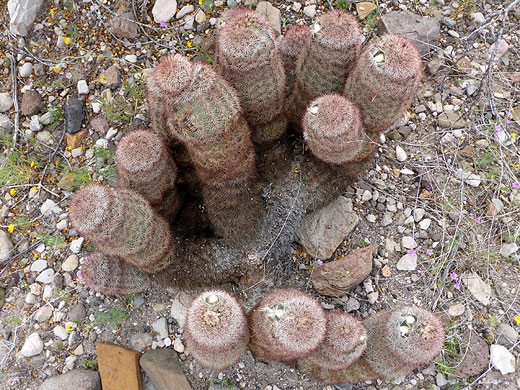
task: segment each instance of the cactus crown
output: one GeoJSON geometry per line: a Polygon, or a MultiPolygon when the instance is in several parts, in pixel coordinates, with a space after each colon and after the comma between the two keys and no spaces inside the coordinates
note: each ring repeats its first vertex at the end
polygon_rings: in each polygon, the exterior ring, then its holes
{"type": "Polygon", "coordinates": [[[295,57],[299,56],[303,48],[308,44],[310,37],[310,28],[306,25],[294,25],[288,29],[286,33],[283,37],[280,42],[280,51],[285,55],[291,57],[295,57]]]}
{"type": "Polygon", "coordinates": [[[204,343],[213,347],[218,347],[227,345],[243,334],[247,324],[245,316],[241,306],[236,299],[223,290],[212,290],[204,292],[194,300],[188,312],[186,329],[192,338],[200,342],[204,339],[204,343]]]}
{"type": "Polygon", "coordinates": [[[170,94],[177,95],[186,89],[193,75],[193,64],[188,58],[180,54],[177,53],[163,58],[147,79],[147,86],[150,92],[151,92],[157,96],[161,96],[165,93],[170,94]]]}
{"type": "Polygon", "coordinates": [[[132,173],[145,172],[150,171],[164,156],[164,146],[159,135],[148,130],[141,130],[131,131],[121,139],[116,150],[115,157],[118,163],[127,171],[132,173]]]}
{"type": "Polygon", "coordinates": [[[105,219],[109,211],[110,203],[110,191],[109,187],[98,184],[91,184],[81,188],[72,198],[70,205],[70,216],[72,224],[81,234],[93,232],[105,219]]]}
{"type": "Polygon", "coordinates": [[[334,10],[323,14],[318,18],[311,28],[312,36],[322,45],[334,49],[350,49],[354,46],[360,46],[362,42],[363,36],[357,19],[351,14],[341,10],[334,10]]]}
{"type": "Polygon", "coordinates": [[[244,71],[247,71],[268,64],[276,50],[276,31],[260,16],[250,12],[248,13],[241,13],[232,18],[233,23],[228,23],[221,28],[217,41],[218,60],[221,64],[244,71]]]}
{"type": "Polygon", "coordinates": [[[411,79],[422,76],[422,62],[420,54],[411,41],[402,36],[393,34],[386,34],[378,39],[374,39],[367,49],[366,54],[373,69],[380,75],[396,81],[411,79]]]}

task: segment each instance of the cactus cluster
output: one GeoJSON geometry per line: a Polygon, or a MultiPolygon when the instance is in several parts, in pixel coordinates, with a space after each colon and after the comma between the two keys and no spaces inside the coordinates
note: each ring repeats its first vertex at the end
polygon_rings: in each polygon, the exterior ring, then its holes
{"type": "Polygon", "coordinates": [[[281,137],[285,132],[287,125],[287,120],[283,112],[285,95],[285,75],[276,32],[263,17],[250,11],[244,9],[240,11],[235,11],[220,29],[216,39],[216,46],[215,61],[217,70],[237,91],[244,115],[253,131],[253,139],[259,143],[271,142],[281,137]]]}
{"type": "Polygon", "coordinates": [[[156,213],[144,198],[132,190],[121,188],[114,188],[97,184],[91,184],[80,189],[72,198],[70,206],[70,217],[72,225],[81,235],[93,242],[96,247],[104,254],[110,256],[118,256],[137,268],[148,273],[154,273],[162,270],[168,266],[173,260],[169,254],[174,247],[173,238],[168,222],[156,213]]]}
{"type": "Polygon", "coordinates": [[[433,360],[440,352],[444,343],[444,329],[442,323],[433,313],[415,306],[406,306],[396,310],[376,313],[362,322],[351,315],[340,312],[324,312],[319,301],[298,289],[274,289],[262,299],[249,314],[247,320],[239,302],[225,291],[213,290],[202,293],[193,302],[188,311],[185,332],[187,344],[195,359],[202,365],[211,369],[224,369],[238,362],[246,352],[249,340],[249,348],[258,357],[286,362],[296,361],[301,371],[328,384],[350,383],[373,380],[378,378],[393,379],[407,374],[416,368],[433,360]]]}
{"type": "Polygon", "coordinates": [[[126,263],[123,259],[116,257],[110,257],[98,252],[88,255],[82,266],[81,276],[83,283],[93,290],[108,295],[125,295],[138,293],[143,291],[149,287],[149,276],[136,268],[126,263]]]}

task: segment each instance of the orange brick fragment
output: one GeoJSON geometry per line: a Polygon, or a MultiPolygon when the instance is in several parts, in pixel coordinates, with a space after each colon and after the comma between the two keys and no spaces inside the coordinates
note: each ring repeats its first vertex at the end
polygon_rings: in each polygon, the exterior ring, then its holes
{"type": "Polygon", "coordinates": [[[77,148],[86,137],[88,134],[88,130],[84,129],[74,134],[72,134],[66,133],[65,136],[68,147],[69,146],[72,148],[77,148]]]}
{"type": "Polygon", "coordinates": [[[143,390],[143,383],[139,361],[141,356],[140,352],[122,347],[114,344],[102,342],[98,342],[96,346],[98,361],[98,365],[103,389],[112,390],[143,390]]]}

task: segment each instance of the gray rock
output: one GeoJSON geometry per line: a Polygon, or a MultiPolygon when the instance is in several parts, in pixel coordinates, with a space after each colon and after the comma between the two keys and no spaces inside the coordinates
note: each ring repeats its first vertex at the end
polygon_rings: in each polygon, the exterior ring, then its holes
{"type": "Polygon", "coordinates": [[[420,221],[418,225],[419,225],[420,229],[424,230],[428,230],[431,224],[432,220],[428,218],[421,221],[420,221]]]}
{"type": "Polygon", "coordinates": [[[1,263],[9,258],[13,255],[13,245],[8,235],[5,231],[1,230],[0,231],[0,263],[1,263]]]}
{"type": "Polygon", "coordinates": [[[90,121],[90,125],[94,131],[103,137],[105,136],[109,129],[109,125],[107,121],[104,117],[98,117],[96,118],[95,118],[90,121]]]}
{"type": "Polygon", "coordinates": [[[267,20],[270,25],[281,35],[281,19],[280,10],[272,5],[270,2],[264,1],[260,1],[257,6],[255,13],[263,15],[267,20]]]}
{"type": "Polygon", "coordinates": [[[454,173],[455,177],[456,177],[461,180],[462,180],[467,184],[473,187],[478,187],[480,184],[482,179],[479,175],[473,174],[462,169],[457,169],[454,173]]]}
{"type": "Polygon", "coordinates": [[[86,317],[86,310],[83,304],[82,303],[78,303],[68,312],[67,317],[68,321],[77,322],[82,322],[86,317]]]}
{"type": "Polygon", "coordinates": [[[364,280],[368,276],[372,269],[373,260],[373,256],[377,249],[377,245],[370,245],[370,246],[356,250],[340,260],[336,260],[322,265],[314,269],[311,276],[316,291],[321,294],[331,296],[344,296],[348,291],[356,286],[364,280]]]}
{"type": "MultiPolygon", "coordinates": [[[[83,119],[83,101],[78,98],[69,98],[66,102],[64,107],[65,125],[65,129],[67,133],[71,134],[75,134],[81,130],[81,126],[83,119]]],[[[79,81],[78,83],[78,90],[79,88],[79,81]]],[[[87,89],[88,92],[88,86],[87,89]]]]}
{"type": "Polygon", "coordinates": [[[316,5],[310,5],[305,7],[304,8],[304,15],[310,18],[314,18],[316,14],[316,5]]]}
{"type": "Polygon", "coordinates": [[[78,369],[74,369],[64,374],[48,378],[41,384],[38,390],[68,390],[72,389],[81,390],[101,390],[101,383],[99,373],[95,371],[78,369]]]}
{"type": "Polygon", "coordinates": [[[403,35],[411,40],[416,46],[423,56],[435,47],[433,46],[439,44],[440,34],[440,24],[436,19],[417,15],[408,11],[391,11],[383,16],[379,29],[381,33],[391,33],[403,35]]]}
{"type": "Polygon", "coordinates": [[[187,313],[191,300],[192,302],[192,297],[181,290],[176,296],[172,304],[170,312],[170,316],[177,322],[180,328],[184,328],[187,313]]]}
{"type": "Polygon", "coordinates": [[[43,0],[8,0],[7,6],[10,17],[10,23],[9,27],[11,32],[18,35],[26,36],[40,9],[43,3],[43,0]]]}
{"type": "Polygon", "coordinates": [[[505,346],[495,344],[490,346],[490,360],[492,365],[501,372],[502,375],[504,375],[515,372],[516,368],[516,361],[514,356],[505,346]]]}
{"type": "Polygon", "coordinates": [[[459,129],[464,128],[468,126],[467,120],[461,118],[461,117],[457,112],[450,110],[446,111],[443,111],[437,118],[439,126],[443,128],[448,128],[459,129]]]}
{"type": "Polygon", "coordinates": [[[35,261],[31,264],[30,271],[35,272],[40,272],[47,268],[47,264],[46,260],[40,259],[35,261]]]}
{"type": "Polygon", "coordinates": [[[0,93],[0,112],[5,112],[9,110],[13,107],[14,103],[13,99],[9,93],[0,93]]]}
{"type": "Polygon", "coordinates": [[[476,299],[485,306],[489,305],[491,294],[491,286],[483,281],[478,275],[474,273],[463,275],[462,280],[463,282],[474,297],[476,299]]]}
{"type": "Polygon", "coordinates": [[[53,330],[54,335],[64,341],[65,340],[67,340],[68,336],[67,332],[65,328],[59,325],[57,326],[55,326],[53,330]]]}
{"type": "Polygon", "coordinates": [[[324,259],[331,257],[335,250],[354,228],[357,224],[359,219],[357,215],[352,211],[352,201],[340,195],[336,200],[324,207],[312,213],[306,217],[298,234],[299,241],[310,255],[317,258],[324,259]]]}
{"type": "Polygon", "coordinates": [[[152,345],[153,339],[151,335],[147,333],[138,333],[140,334],[135,334],[130,337],[130,344],[132,348],[138,350],[138,351],[142,351],[147,347],[152,345]]]}
{"type": "Polygon", "coordinates": [[[38,115],[34,115],[33,117],[32,115],[30,122],[29,127],[31,131],[36,132],[40,131],[43,129],[43,125],[40,123],[40,119],[38,115]]]}
{"type": "Polygon", "coordinates": [[[78,94],[81,95],[87,94],[89,92],[89,88],[87,83],[86,80],[80,80],[77,82],[77,86],[78,94]]]}
{"type": "Polygon", "coordinates": [[[514,328],[507,324],[500,324],[496,330],[496,334],[498,337],[498,343],[503,345],[509,348],[513,347],[518,340],[519,336],[514,328]]]}
{"type": "Polygon", "coordinates": [[[35,318],[37,322],[41,323],[46,321],[50,319],[52,315],[53,311],[52,307],[48,305],[46,305],[37,310],[35,314],[35,318]]]}
{"type": "Polygon", "coordinates": [[[61,267],[63,271],[68,272],[74,271],[79,265],[79,263],[78,256],[75,254],[71,254],[73,255],[68,256],[66,260],[63,262],[62,267],[61,267]]]}
{"type": "Polygon", "coordinates": [[[454,363],[453,365],[455,368],[454,375],[463,378],[468,378],[479,374],[483,371],[488,368],[489,360],[489,347],[485,340],[473,331],[468,330],[461,339],[465,340],[466,346],[460,357],[460,361],[454,363]]]}
{"type": "Polygon", "coordinates": [[[404,236],[403,238],[402,236],[402,240],[401,244],[403,248],[408,249],[413,249],[417,247],[417,244],[413,237],[409,236],[404,236]]]}
{"type": "Polygon", "coordinates": [[[442,23],[443,24],[449,28],[452,29],[456,27],[457,23],[456,21],[450,18],[444,17],[443,17],[441,21],[442,23]]]}
{"type": "Polygon", "coordinates": [[[473,21],[477,24],[483,24],[486,20],[485,16],[480,12],[475,12],[470,15],[470,16],[473,21]]]}
{"type": "Polygon", "coordinates": [[[191,4],[183,6],[177,13],[176,18],[176,19],[180,19],[184,17],[186,15],[194,11],[194,6],[191,4]]]}
{"type": "Polygon", "coordinates": [[[30,77],[32,73],[33,69],[33,67],[32,63],[26,62],[19,68],[19,73],[20,77],[25,78],[30,77]]]}
{"type": "Polygon", "coordinates": [[[62,210],[53,200],[49,199],[47,199],[42,205],[40,208],[40,211],[44,216],[48,216],[54,214],[58,214],[62,212],[62,210]]]}
{"type": "Polygon", "coordinates": [[[120,72],[116,66],[112,64],[102,75],[102,79],[101,83],[106,87],[111,88],[109,89],[114,89],[120,86],[121,84],[121,79],[120,72]]]}
{"type": "Polygon", "coordinates": [[[448,309],[448,315],[451,317],[456,317],[460,316],[464,313],[465,309],[464,305],[459,303],[460,304],[455,304],[450,306],[448,309]]]}
{"type": "Polygon", "coordinates": [[[417,254],[407,254],[403,256],[402,256],[396,265],[396,269],[403,271],[414,271],[417,267],[417,254]]]}
{"type": "Polygon", "coordinates": [[[165,317],[160,317],[162,318],[157,319],[152,325],[153,330],[157,333],[161,339],[168,337],[168,326],[167,321],[165,317]]]}
{"type": "Polygon", "coordinates": [[[156,1],[152,9],[152,14],[156,23],[167,22],[174,17],[177,11],[177,0],[156,0],[156,1]]]}
{"type": "Polygon", "coordinates": [[[134,21],[134,17],[132,12],[127,12],[120,15],[115,15],[111,20],[111,24],[109,30],[115,35],[120,38],[128,38],[132,39],[138,37],[138,28],[137,24],[132,21],[134,21]]]}
{"type": "Polygon", "coordinates": [[[207,18],[206,15],[202,9],[199,9],[195,15],[195,22],[198,22],[196,23],[201,24],[205,22],[207,18]]]}
{"type": "MultiPolygon", "coordinates": [[[[8,132],[12,130],[13,126],[12,122],[11,122],[7,116],[2,114],[1,116],[0,114],[0,134],[8,132]]],[[[1,107],[1,102],[0,105],[1,107]]]]}
{"type": "Polygon", "coordinates": [[[52,136],[49,131],[45,130],[42,131],[38,132],[36,135],[36,139],[41,142],[46,144],[49,143],[50,140],[51,142],[52,136]]]}
{"type": "Polygon", "coordinates": [[[345,306],[345,308],[346,312],[350,312],[358,310],[360,308],[360,304],[358,300],[352,297],[350,297],[347,302],[345,306]]]}
{"type": "Polygon", "coordinates": [[[505,257],[508,257],[514,254],[518,251],[519,248],[517,244],[515,243],[505,243],[507,244],[503,244],[500,251],[500,254],[505,257]]]}
{"type": "Polygon", "coordinates": [[[25,357],[31,357],[37,355],[42,352],[44,347],[43,342],[37,332],[34,332],[27,337],[21,350],[21,354],[25,357]]]}
{"type": "Polygon", "coordinates": [[[52,282],[55,273],[54,270],[52,268],[48,268],[39,274],[37,278],[35,279],[37,283],[38,282],[44,284],[48,284],[52,282]]]}
{"type": "Polygon", "coordinates": [[[184,30],[193,30],[194,22],[194,15],[190,15],[185,18],[184,30]]]}
{"type": "Polygon", "coordinates": [[[69,246],[70,251],[76,254],[80,252],[84,241],[84,239],[83,237],[79,237],[71,242],[69,246]]]}
{"type": "Polygon", "coordinates": [[[407,160],[407,154],[402,147],[398,146],[396,146],[396,158],[399,162],[403,162],[407,160]]]}
{"type": "Polygon", "coordinates": [[[191,390],[191,387],[182,370],[175,352],[170,349],[163,349],[161,350],[152,350],[144,353],[140,360],[140,365],[153,382],[158,390],[171,390],[173,387],[176,390],[191,390]],[[171,386],[175,383],[174,387],[171,386]]]}

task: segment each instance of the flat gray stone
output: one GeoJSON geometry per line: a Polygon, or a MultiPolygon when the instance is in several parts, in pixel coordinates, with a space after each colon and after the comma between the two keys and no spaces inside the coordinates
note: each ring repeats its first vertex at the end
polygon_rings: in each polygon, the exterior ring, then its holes
{"type": "Polygon", "coordinates": [[[516,361],[514,356],[505,346],[495,344],[490,346],[490,360],[492,365],[504,375],[515,372],[516,368],[516,361]]]}
{"type": "Polygon", "coordinates": [[[8,0],[7,6],[10,17],[10,23],[9,27],[11,32],[18,35],[25,36],[28,34],[29,30],[37,15],[43,3],[43,0],[8,0]]]}
{"type": "Polygon", "coordinates": [[[143,354],[140,360],[140,365],[153,382],[158,390],[191,390],[191,387],[184,374],[180,366],[176,353],[171,349],[149,350],[143,354]]]}
{"type": "Polygon", "coordinates": [[[174,17],[177,11],[177,0],[156,0],[156,1],[152,9],[152,14],[154,18],[155,23],[167,22],[174,17]]]}
{"type": "Polygon", "coordinates": [[[64,374],[51,377],[47,379],[40,385],[39,390],[101,390],[101,383],[99,373],[95,371],[78,369],[74,369],[64,374]]]}
{"type": "Polygon", "coordinates": [[[474,297],[476,299],[485,306],[489,305],[491,294],[491,286],[487,283],[482,280],[478,275],[474,273],[463,275],[462,280],[463,282],[474,297]]]}
{"type": "Polygon", "coordinates": [[[12,96],[8,93],[0,93],[0,112],[4,112],[8,111],[13,107],[14,103],[12,96]]]}
{"type": "Polygon", "coordinates": [[[459,129],[464,128],[468,126],[467,120],[461,118],[460,114],[454,111],[444,111],[439,114],[437,118],[439,126],[443,128],[448,128],[459,129]]]}
{"type": "Polygon", "coordinates": [[[5,231],[1,230],[0,231],[0,263],[1,263],[9,258],[13,255],[13,245],[8,235],[5,231]]]}
{"type": "Polygon", "coordinates": [[[280,10],[272,5],[270,2],[264,1],[260,1],[257,6],[255,13],[263,15],[271,26],[276,30],[278,34],[281,34],[281,19],[280,10]]]}
{"type": "Polygon", "coordinates": [[[417,267],[417,254],[407,254],[403,256],[402,256],[396,265],[396,269],[403,271],[414,271],[417,267]]]}
{"type": "Polygon", "coordinates": [[[37,355],[43,351],[43,342],[37,332],[34,332],[27,337],[21,350],[21,354],[25,357],[31,357],[37,355]]]}
{"type": "Polygon", "coordinates": [[[359,219],[357,215],[352,211],[352,201],[341,196],[328,205],[312,213],[306,217],[298,234],[298,242],[303,245],[308,254],[316,258],[325,259],[331,257],[336,249],[354,228],[357,224],[359,219]]]}
{"type": "Polygon", "coordinates": [[[439,45],[440,33],[440,24],[438,20],[430,17],[425,17],[406,11],[391,11],[383,16],[379,28],[380,33],[390,33],[402,35],[410,39],[416,46],[422,55],[427,54],[430,50],[439,45]]]}

